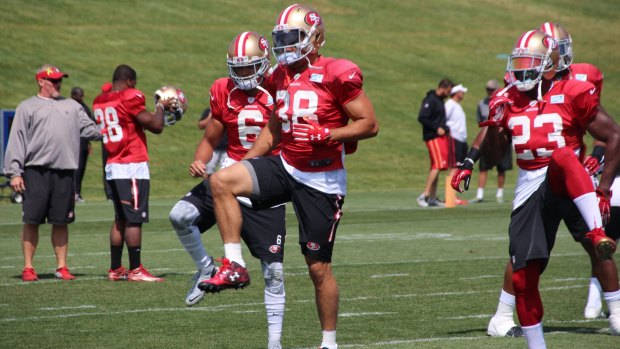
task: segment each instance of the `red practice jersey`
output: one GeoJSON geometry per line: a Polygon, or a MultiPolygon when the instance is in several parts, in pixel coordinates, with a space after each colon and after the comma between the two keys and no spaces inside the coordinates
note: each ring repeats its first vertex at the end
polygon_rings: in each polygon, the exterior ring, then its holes
{"type": "Polygon", "coordinates": [[[321,144],[313,144],[296,142],[292,134],[292,123],[306,123],[302,118],[307,117],[325,128],[336,128],[345,126],[349,120],[343,106],[356,98],[362,93],[363,77],[360,68],[350,61],[343,59],[326,58],[321,56],[312,65],[299,74],[286,67],[278,66],[274,72],[271,80],[270,93],[276,97],[276,111],[278,119],[282,123],[281,134],[281,150],[282,156],[286,162],[301,171],[310,172],[318,172],[329,171],[343,168],[342,155],[343,142],[329,142],[321,144]]]}
{"type": "Polygon", "coordinates": [[[93,102],[93,112],[97,123],[102,130],[103,137],[102,141],[109,155],[107,161],[108,164],[117,163],[123,164],[128,163],[148,162],[148,157],[146,136],[142,126],[137,123],[136,116],[145,109],[145,96],[141,91],[131,88],[120,91],[113,91],[105,92],[97,96],[93,102]]]}
{"type": "MultiPolygon", "coordinates": [[[[228,142],[227,155],[232,159],[238,161],[242,159],[250,148],[251,148],[262,128],[266,126],[273,109],[274,104],[272,96],[261,91],[254,97],[249,96],[242,90],[236,89],[233,80],[229,78],[220,78],[213,83],[210,90],[210,105],[213,118],[221,122],[225,125],[228,138],[228,142]]],[[[273,155],[280,153],[278,147],[271,151],[273,155]]]]}
{"type": "Polygon", "coordinates": [[[587,81],[593,84],[597,88],[597,92],[600,99],[601,95],[603,86],[603,75],[601,71],[595,66],[591,64],[587,63],[574,63],[570,65],[568,74],[566,74],[564,78],[568,79],[572,79],[582,81],[587,81]]]}
{"type": "Polygon", "coordinates": [[[588,82],[564,79],[555,82],[549,91],[543,96],[544,102],[533,100],[513,87],[509,89],[508,95],[515,103],[508,107],[506,116],[502,120],[502,127],[509,129],[512,135],[512,142],[516,154],[518,167],[525,170],[534,170],[547,166],[554,150],[564,147],[569,147],[574,150],[581,149],[583,145],[583,136],[589,123],[595,116],[598,110],[599,102],[599,95],[595,86],[588,82]]]}

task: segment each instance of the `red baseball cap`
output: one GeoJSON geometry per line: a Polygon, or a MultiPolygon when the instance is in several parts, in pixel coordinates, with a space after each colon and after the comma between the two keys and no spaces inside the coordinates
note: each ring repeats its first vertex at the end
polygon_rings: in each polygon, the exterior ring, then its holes
{"type": "Polygon", "coordinates": [[[49,64],[45,64],[38,70],[35,76],[36,80],[43,79],[60,79],[64,77],[69,77],[69,75],[60,71],[60,69],[54,66],[49,64]]]}
{"type": "Polygon", "coordinates": [[[101,91],[104,92],[110,92],[113,86],[113,84],[109,82],[105,82],[101,87],[101,91]]]}

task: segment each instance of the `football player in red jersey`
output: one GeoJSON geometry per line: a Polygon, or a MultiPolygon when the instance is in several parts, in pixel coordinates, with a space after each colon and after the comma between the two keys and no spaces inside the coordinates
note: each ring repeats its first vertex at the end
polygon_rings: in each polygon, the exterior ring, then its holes
{"type": "MultiPolygon", "coordinates": [[[[261,130],[267,123],[274,106],[274,98],[264,89],[270,68],[270,54],[268,41],[260,34],[253,32],[243,32],[235,37],[229,45],[227,57],[229,77],[217,79],[210,88],[210,103],[211,113],[206,130],[195,151],[194,160],[189,167],[190,175],[197,178],[207,177],[206,166],[223,136],[228,135],[227,156],[221,168],[225,168],[240,161],[251,147],[261,130]]],[[[282,266],[286,231],[285,222],[285,205],[279,205],[262,211],[253,210],[251,202],[247,198],[239,197],[243,223],[241,234],[252,255],[261,260],[261,266],[265,282],[264,299],[268,320],[268,349],[281,348],[281,339],[285,302],[285,292],[282,266]]],[[[206,251],[201,240],[201,233],[212,227],[216,222],[209,180],[204,180],[193,189],[172,208],[169,217],[180,241],[196,265],[197,271],[193,276],[190,289],[185,299],[186,306],[195,306],[204,296],[205,292],[199,288],[199,283],[209,279],[216,271],[213,259],[206,251]]],[[[280,149],[276,146],[270,154],[277,155],[280,149]]]]}
{"type": "Polygon", "coordinates": [[[205,290],[214,291],[237,286],[237,276],[246,273],[240,251],[240,234],[242,222],[237,196],[249,196],[255,209],[271,207],[275,204],[292,201],[299,223],[299,241],[315,290],[316,303],[323,334],[322,348],[336,349],[336,328],[339,292],[331,267],[332,253],[346,188],[346,173],[343,161],[348,148],[345,143],[376,136],[379,130],[372,103],[362,88],[363,78],[361,70],[349,60],[328,58],[320,55],[319,50],[325,41],[325,30],[322,17],[313,8],[295,4],[284,9],[278,17],[273,33],[273,52],[279,64],[273,74],[268,89],[275,98],[274,112],[243,161],[215,173],[210,179],[218,225],[220,229],[227,258],[232,261],[227,268],[225,264],[215,276],[203,283],[205,290]],[[267,156],[278,143],[281,148],[280,156],[267,156]]]}
{"type": "MultiPolygon", "coordinates": [[[[529,348],[545,348],[542,326],[543,308],[538,289],[538,281],[547,264],[560,221],[564,220],[576,240],[591,245],[600,261],[610,259],[615,249],[615,242],[605,235],[593,185],[578,156],[583,147],[583,135],[587,129],[596,139],[606,140],[616,154],[620,147],[620,129],[613,119],[598,113],[599,97],[593,84],[576,80],[554,79],[560,56],[556,41],[541,31],[533,30],[522,34],[517,41],[508,62],[509,86],[494,96],[490,103],[489,120],[480,125],[484,127],[474,141],[467,161],[453,178],[452,186],[460,192],[459,183],[464,180],[466,190],[473,163],[478,159],[478,150],[483,139],[500,131],[512,137],[519,171],[509,229],[512,275],[511,279],[515,292],[517,314],[529,348]]],[[[605,291],[615,292],[618,288],[618,273],[599,267],[597,273],[611,289],[605,291]]],[[[620,299],[609,302],[611,311],[620,314],[620,299]]],[[[612,178],[604,177],[601,181],[602,190],[608,193],[612,178]]],[[[618,158],[610,162],[617,168],[618,158]]],[[[612,331],[616,325],[610,320],[612,331]]]]}
{"type": "MultiPolygon", "coordinates": [[[[567,30],[562,26],[556,23],[546,22],[541,25],[540,30],[553,37],[558,41],[560,52],[560,63],[556,79],[572,79],[591,82],[596,88],[596,92],[600,97],[602,93],[603,81],[603,75],[597,67],[588,63],[573,63],[572,39],[567,30]]],[[[604,291],[597,277],[595,270],[595,264],[598,262],[590,251],[588,251],[591,257],[592,267],[589,289],[588,301],[584,311],[584,316],[589,319],[599,318],[602,314],[602,306],[601,293],[607,299],[614,296],[602,291],[604,291]]],[[[599,168],[602,159],[605,155],[606,151],[604,147],[605,143],[596,140],[592,152],[584,161],[584,165],[591,175],[595,175],[599,168]]],[[[605,196],[604,192],[596,190],[602,198],[601,202],[607,205],[601,207],[604,220],[605,222],[605,215],[609,215],[611,211],[610,204],[610,198],[605,196]]],[[[620,233],[617,227],[606,224],[606,234],[616,241],[620,237],[620,233]]],[[[614,260],[606,260],[604,266],[615,266],[614,260]]],[[[602,170],[613,173],[613,164],[602,170]]],[[[606,113],[603,107],[599,105],[599,113],[606,113]]],[[[613,186],[620,185],[620,182],[614,180],[613,186]]],[[[616,212],[620,209],[617,208],[612,211],[616,212]]],[[[617,171],[614,175],[618,175],[617,171]]]]}
{"type": "MultiPolygon", "coordinates": [[[[602,74],[595,66],[585,63],[578,64],[573,62],[572,47],[572,39],[566,30],[561,26],[555,23],[546,22],[541,25],[539,30],[555,39],[558,43],[559,55],[558,67],[554,80],[573,79],[581,81],[587,81],[593,84],[600,99],[602,84],[602,74]]],[[[500,297],[496,313],[489,322],[488,334],[492,336],[504,336],[515,327],[513,316],[515,304],[514,291],[512,284],[512,267],[509,260],[506,270],[503,287],[500,297]]],[[[584,311],[585,318],[598,318],[602,313],[601,293],[604,291],[597,277],[597,270],[606,270],[605,274],[613,275],[617,273],[615,261],[611,258],[603,260],[597,257],[592,245],[586,241],[581,241],[582,245],[590,256],[592,268],[592,275],[589,290],[588,302],[584,311]]],[[[616,292],[619,288],[614,286],[614,278],[605,278],[607,283],[606,290],[611,292],[605,292],[605,298],[612,302],[620,298],[620,293],[616,292]]],[[[589,163],[598,156],[602,157],[605,153],[599,148],[595,148],[594,156],[589,156],[584,162],[589,163]]],[[[598,114],[603,114],[600,118],[610,118],[599,104],[598,114]]],[[[606,229],[606,234],[616,240],[618,236],[606,229]]],[[[609,202],[604,196],[604,192],[596,193],[603,197],[602,203],[609,202]]],[[[618,320],[612,319],[610,323],[615,324],[618,320]]],[[[614,172],[610,169],[616,165],[611,164],[609,171],[614,172]]],[[[607,178],[613,174],[609,173],[607,178]]]]}
{"type": "Polygon", "coordinates": [[[105,168],[107,181],[112,189],[115,212],[115,219],[110,232],[111,267],[108,273],[108,279],[112,281],[122,280],[137,281],[164,281],[152,275],[142,266],[141,256],[142,224],[148,222],[148,202],[150,181],[146,135],[144,129],[156,134],[162,133],[164,126],[164,110],[171,100],[159,100],[153,113],[146,110],[144,93],[136,89],[137,77],[135,70],[129,66],[122,64],[115,69],[111,89],[104,91],[93,100],[93,111],[96,121],[102,130],[104,147],[109,152],[105,168]],[[128,271],[121,263],[123,247],[126,243],[128,251],[130,268],[128,271]]]}

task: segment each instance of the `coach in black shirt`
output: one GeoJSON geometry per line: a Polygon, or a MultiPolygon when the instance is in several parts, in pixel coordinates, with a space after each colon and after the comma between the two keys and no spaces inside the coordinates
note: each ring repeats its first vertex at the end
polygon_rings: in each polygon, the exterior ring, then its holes
{"type": "Polygon", "coordinates": [[[422,102],[418,117],[418,121],[423,125],[423,138],[429,151],[430,161],[430,170],[427,179],[424,191],[417,199],[418,204],[423,207],[434,206],[443,206],[443,204],[437,200],[436,195],[438,177],[440,170],[447,170],[449,166],[448,160],[450,140],[449,134],[449,129],[446,125],[446,115],[444,105],[444,99],[448,97],[452,88],[455,84],[448,79],[442,79],[435,90],[430,90],[426,95],[422,102]]]}

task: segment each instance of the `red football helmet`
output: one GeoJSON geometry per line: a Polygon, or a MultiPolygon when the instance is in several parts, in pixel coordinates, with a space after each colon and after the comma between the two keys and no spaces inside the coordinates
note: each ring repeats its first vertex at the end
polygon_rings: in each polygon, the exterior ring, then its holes
{"type": "Polygon", "coordinates": [[[235,37],[229,45],[227,57],[227,62],[229,70],[229,74],[238,88],[242,90],[250,90],[259,86],[263,79],[264,75],[270,68],[269,49],[269,44],[266,38],[259,34],[254,32],[243,32],[235,37]]]}
{"type": "Polygon", "coordinates": [[[520,35],[514,46],[507,65],[508,82],[516,86],[519,91],[529,91],[541,82],[542,78],[551,79],[555,74],[558,66],[559,58],[559,52],[556,40],[542,32],[537,30],[531,30],[520,35]]]}
{"type": "Polygon", "coordinates": [[[560,58],[557,71],[562,71],[568,68],[572,64],[573,60],[572,43],[572,39],[567,30],[560,25],[556,23],[548,22],[544,22],[539,29],[539,30],[550,36],[556,40],[558,44],[560,54],[560,58]]]}
{"type": "Polygon", "coordinates": [[[277,19],[276,24],[272,32],[273,41],[274,45],[273,50],[274,55],[280,64],[285,65],[289,65],[302,59],[312,53],[316,54],[321,46],[325,44],[325,30],[322,18],[314,9],[303,5],[295,4],[288,7],[281,12],[277,19]]]}
{"type": "Polygon", "coordinates": [[[164,86],[154,92],[154,98],[156,105],[161,100],[170,100],[170,101],[167,107],[164,111],[164,121],[167,126],[171,126],[180,121],[187,109],[188,103],[184,93],[181,89],[174,86],[168,85],[169,86],[164,86]]]}

